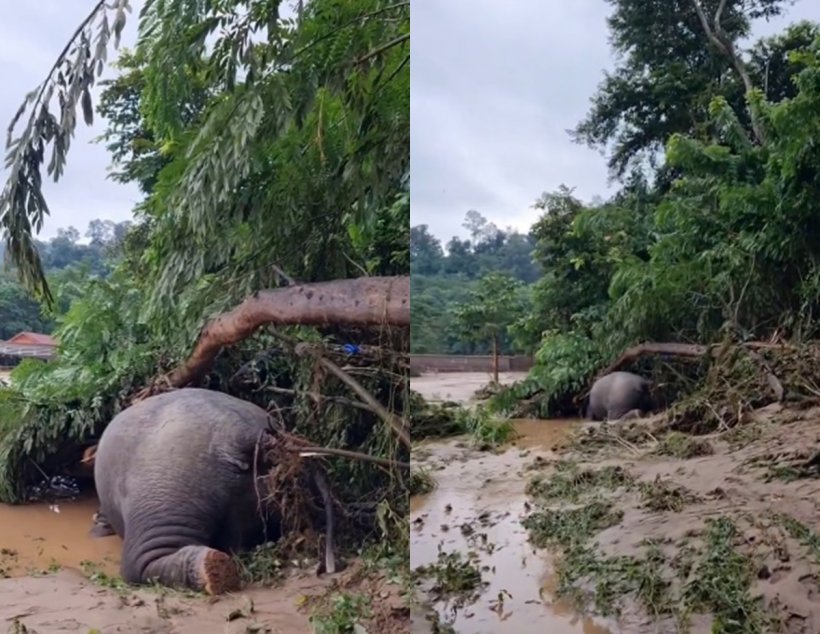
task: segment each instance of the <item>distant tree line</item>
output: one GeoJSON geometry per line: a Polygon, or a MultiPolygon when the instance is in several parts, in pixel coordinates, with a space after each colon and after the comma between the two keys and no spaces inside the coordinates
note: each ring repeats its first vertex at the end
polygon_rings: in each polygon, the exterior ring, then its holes
{"type": "MultiPolygon", "coordinates": [[[[532,233],[523,233],[511,228],[501,230],[477,211],[469,210],[463,224],[470,237],[462,238],[454,236],[443,246],[441,240],[431,233],[427,225],[411,226],[410,238],[412,310],[412,352],[419,353],[467,354],[490,354],[494,341],[465,335],[465,325],[456,318],[466,304],[474,300],[475,293],[480,293],[480,281],[488,276],[506,276],[522,285],[529,285],[539,279],[541,268],[532,258],[536,242],[532,233]]],[[[503,353],[517,348],[508,333],[504,332],[496,343],[503,353]]]]}
{"type": "MultiPolygon", "coordinates": [[[[86,241],[82,242],[79,230],[72,226],[59,229],[56,237],[36,243],[50,285],[53,289],[57,300],[53,311],[44,311],[39,301],[20,285],[17,274],[13,269],[5,268],[0,272],[0,340],[6,340],[21,331],[51,333],[55,326],[56,318],[67,311],[72,298],[78,293],[78,284],[91,276],[107,277],[113,259],[131,224],[127,221],[117,223],[113,221],[96,219],[90,222],[84,235],[86,241]]],[[[0,254],[5,262],[5,244],[0,242],[0,254]]]]}

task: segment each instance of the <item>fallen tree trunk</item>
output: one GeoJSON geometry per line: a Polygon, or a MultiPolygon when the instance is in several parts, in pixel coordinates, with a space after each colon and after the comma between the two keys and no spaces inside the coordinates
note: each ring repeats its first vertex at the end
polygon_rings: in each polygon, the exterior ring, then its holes
{"type": "Polygon", "coordinates": [[[363,327],[380,325],[406,327],[410,326],[410,277],[372,277],[340,280],[290,286],[281,289],[261,291],[247,298],[236,308],[213,319],[203,328],[193,351],[187,360],[165,376],[170,387],[183,387],[205,374],[210,368],[216,356],[223,347],[237,343],[250,336],[262,325],[304,325],[317,326],[342,325],[363,327]]]}
{"type": "MultiPolygon", "coordinates": [[[[654,355],[671,357],[696,359],[709,355],[716,357],[727,344],[713,344],[709,345],[697,344],[653,342],[645,342],[626,349],[617,359],[596,375],[596,379],[616,371],[625,365],[645,356],[654,355]]],[[[753,341],[739,344],[731,344],[743,349],[757,363],[761,366],[766,376],[767,383],[774,394],[778,402],[783,400],[785,393],[783,385],[757,350],[769,350],[779,348],[793,348],[792,344],[753,341]]],[[[571,399],[574,405],[579,406],[589,393],[591,387],[571,399]]]]}
{"type": "MultiPolygon", "coordinates": [[[[642,356],[653,355],[692,358],[699,358],[710,354],[714,357],[726,344],[715,344],[709,345],[677,343],[646,342],[627,349],[612,363],[598,374],[599,378],[617,370],[624,365],[634,361],[642,356]]],[[[736,346],[745,349],[757,362],[762,362],[761,357],[752,351],[756,350],[763,350],[781,348],[791,348],[792,345],[763,342],[744,342],[736,346]]]]}
{"type": "Polygon", "coordinates": [[[664,343],[646,342],[627,349],[612,363],[599,373],[597,377],[601,377],[617,370],[624,365],[634,361],[643,356],[655,354],[655,355],[698,358],[706,355],[709,351],[710,347],[705,345],[677,343],[664,343]]]}

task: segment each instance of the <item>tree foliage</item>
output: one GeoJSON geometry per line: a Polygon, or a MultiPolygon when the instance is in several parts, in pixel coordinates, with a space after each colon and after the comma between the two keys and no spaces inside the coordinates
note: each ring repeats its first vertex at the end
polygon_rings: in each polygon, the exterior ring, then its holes
{"type": "MultiPolygon", "coordinates": [[[[135,210],[135,223],[123,234],[101,222],[88,228],[91,245],[116,236],[116,258],[107,277],[68,279],[50,292],[36,273],[46,260],[21,248],[37,229],[29,223],[47,211],[36,180],[30,188],[40,207],[9,203],[3,207],[10,253],[20,265],[24,284],[50,299],[70,301],[70,309],[56,314],[59,360],[48,365],[24,363],[15,371],[13,389],[3,393],[0,419],[16,421],[0,440],[0,500],[21,500],[26,482],[43,470],[50,474],[75,461],[84,443],[93,442],[110,418],[151,381],[186,358],[204,323],[254,292],[296,281],[307,282],[373,275],[409,274],[409,2],[318,0],[301,3],[295,16],[269,0],[148,0],[141,14],[137,46],[119,57],[119,76],[106,84],[97,110],[109,121],[102,139],[113,156],[115,179],[137,183],[146,195],[135,210]]],[[[223,353],[201,385],[238,395],[285,414],[287,426],[318,444],[406,461],[406,452],[374,412],[350,407],[350,388],[295,351],[292,341],[308,342],[314,351],[343,357],[350,373],[388,410],[402,416],[410,405],[405,380],[394,354],[387,362],[368,350],[382,346],[402,349],[402,333],[295,328],[262,333],[223,353]],[[348,343],[362,346],[353,359],[345,350],[348,343]]],[[[348,535],[399,535],[407,504],[402,474],[334,457],[328,463],[337,494],[367,510],[366,520],[348,535]]],[[[51,141],[37,124],[23,129],[20,156],[51,141]]],[[[119,24],[118,3],[101,3],[86,25],[119,24]]],[[[83,58],[95,71],[106,53],[101,45],[83,58]]],[[[22,192],[13,171],[6,191],[22,192]]],[[[88,100],[64,101],[66,112],[88,100]]],[[[82,31],[70,49],[84,46],[82,31]]],[[[62,162],[66,147],[56,148],[62,162]]]]}
{"type": "MultiPolygon", "coordinates": [[[[582,392],[591,376],[627,347],[647,340],[711,343],[727,340],[811,339],[818,336],[818,266],[817,191],[820,88],[820,31],[817,24],[799,23],[753,46],[742,61],[756,83],[747,101],[731,67],[724,68],[721,81],[708,83],[703,75],[706,61],[681,64],[678,87],[694,90],[699,103],[690,122],[675,120],[668,108],[680,102],[665,97],[660,104],[658,89],[688,53],[706,53],[708,40],[693,22],[684,30],[685,2],[679,14],[665,13],[677,4],[641,4],[618,0],[611,24],[615,46],[624,53],[624,67],[644,72],[624,75],[631,82],[648,80],[646,95],[634,93],[634,84],[618,85],[607,78],[609,96],[622,101],[599,121],[604,140],[617,139],[623,153],[613,153],[614,167],[624,168],[652,143],[663,144],[662,168],[651,181],[639,168],[626,173],[620,191],[604,204],[583,204],[566,188],[541,197],[535,205],[544,211],[531,232],[536,241],[534,256],[545,272],[533,287],[533,311],[514,326],[515,337],[537,347],[536,364],[528,380],[514,389],[516,399],[541,393],[541,415],[575,412],[574,396],[582,392]],[[750,115],[752,105],[759,116],[760,131],[752,130],[750,115]]],[[[727,3],[723,19],[726,30],[741,38],[754,11],[779,11],[780,4],[727,3]]]]}
{"type": "MultiPolygon", "coordinates": [[[[701,7],[711,27],[718,6],[724,6],[719,20],[725,40],[734,50],[750,33],[753,20],[779,15],[787,4],[785,0],[608,0],[613,9],[608,21],[612,44],[618,59],[616,69],[606,75],[593,98],[590,110],[574,131],[575,140],[607,152],[611,173],[617,177],[628,176],[633,168],[662,163],[663,149],[671,134],[683,134],[704,140],[714,131],[708,105],[715,96],[723,96],[737,114],[744,129],[751,132],[751,121],[746,108],[746,89],[730,57],[711,43],[698,16],[697,7],[701,7]]],[[[800,67],[785,62],[785,51],[809,44],[816,34],[815,25],[799,25],[785,35],[758,43],[744,62],[753,85],[766,92],[765,98],[777,100],[794,95],[792,78],[800,67]]]]}
{"type": "MultiPolygon", "coordinates": [[[[453,312],[456,328],[461,338],[468,341],[489,342],[495,357],[503,352],[503,343],[509,327],[522,316],[527,307],[526,287],[510,275],[499,273],[491,273],[479,280],[475,289],[471,292],[468,300],[456,306],[453,312]]],[[[496,380],[498,379],[496,363],[496,380]]]]}

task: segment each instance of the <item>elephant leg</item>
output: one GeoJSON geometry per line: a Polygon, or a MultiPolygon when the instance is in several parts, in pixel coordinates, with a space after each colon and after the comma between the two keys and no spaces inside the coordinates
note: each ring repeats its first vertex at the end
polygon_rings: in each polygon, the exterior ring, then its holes
{"type": "Polygon", "coordinates": [[[643,412],[640,408],[636,408],[627,412],[621,416],[618,420],[623,421],[627,421],[642,418],[643,416],[643,412]]]}
{"type": "Polygon", "coordinates": [[[164,548],[164,555],[157,552],[149,559],[139,555],[139,550],[126,538],[123,547],[122,574],[125,581],[133,584],[156,582],[165,586],[190,589],[214,595],[240,590],[241,579],[238,567],[230,555],[224,552],[201,545],[187,545],[170,552],[164,548]]]}

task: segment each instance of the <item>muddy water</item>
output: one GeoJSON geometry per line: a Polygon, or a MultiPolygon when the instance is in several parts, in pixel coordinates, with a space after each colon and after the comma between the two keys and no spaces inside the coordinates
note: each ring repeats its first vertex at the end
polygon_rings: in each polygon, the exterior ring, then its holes
{"type": "Polygon", "coordinates": [[[520,436],[513,447],[500,454],[466,452],[454,442],[432,443],[424,445],[428,457],[422,464],[431,468],[438,487],[431,493],[411,499],[411,564],[413,568],[435,562],[440,548],[444,551],[476,552],[484,569],[481,576],[488,584],[477,601],[459,609],[443,604],[436,606],[442,620],[450,622],[458,634],[493,634],[501,632],[571,634],[605,634],[610,631],[588,618],[581,617],[551,595],[554,584],[549,559],[545,553],[536,551],[528,542],[526,530],[519,524],[525,512],[527,474],[521,472],[537,455],[550,456],[553,449],[578,422],[521,420],[514,423],[520,436]],[[469,525],[475,533],[464,536],[461,525],[469,525]],[[503,595],[503,606],[497,601],[503,595]]]}
{"type": "MultiPolygon", "coordinates": [[[[471,402],[476,391],[490,383],[492,379],[492,373],[474,372],[460,372],[454,373],[425,374],[411,379],[411,388],[418,392],[429,401],[454,401],[464,403],[471,402]]],[[[527,376],[527,372],[502,372],[499,376],[499,382],[504,385],[512,383],[527,376]]]]}
{"type": "Polygon", "coordinates": [[[117,536],[94,538],[89,533],[93,515],[97,508],[97,500],[91,496],[74,501],[62,501],[52,506],[46,503],[10,506],[0,503],[0,576],[20,577],[36,571],[52,570],[59,568],[84,569],[84,562],[91,562],[96,569],[111,575],[118,575],[121,541],[117,536]]]}

